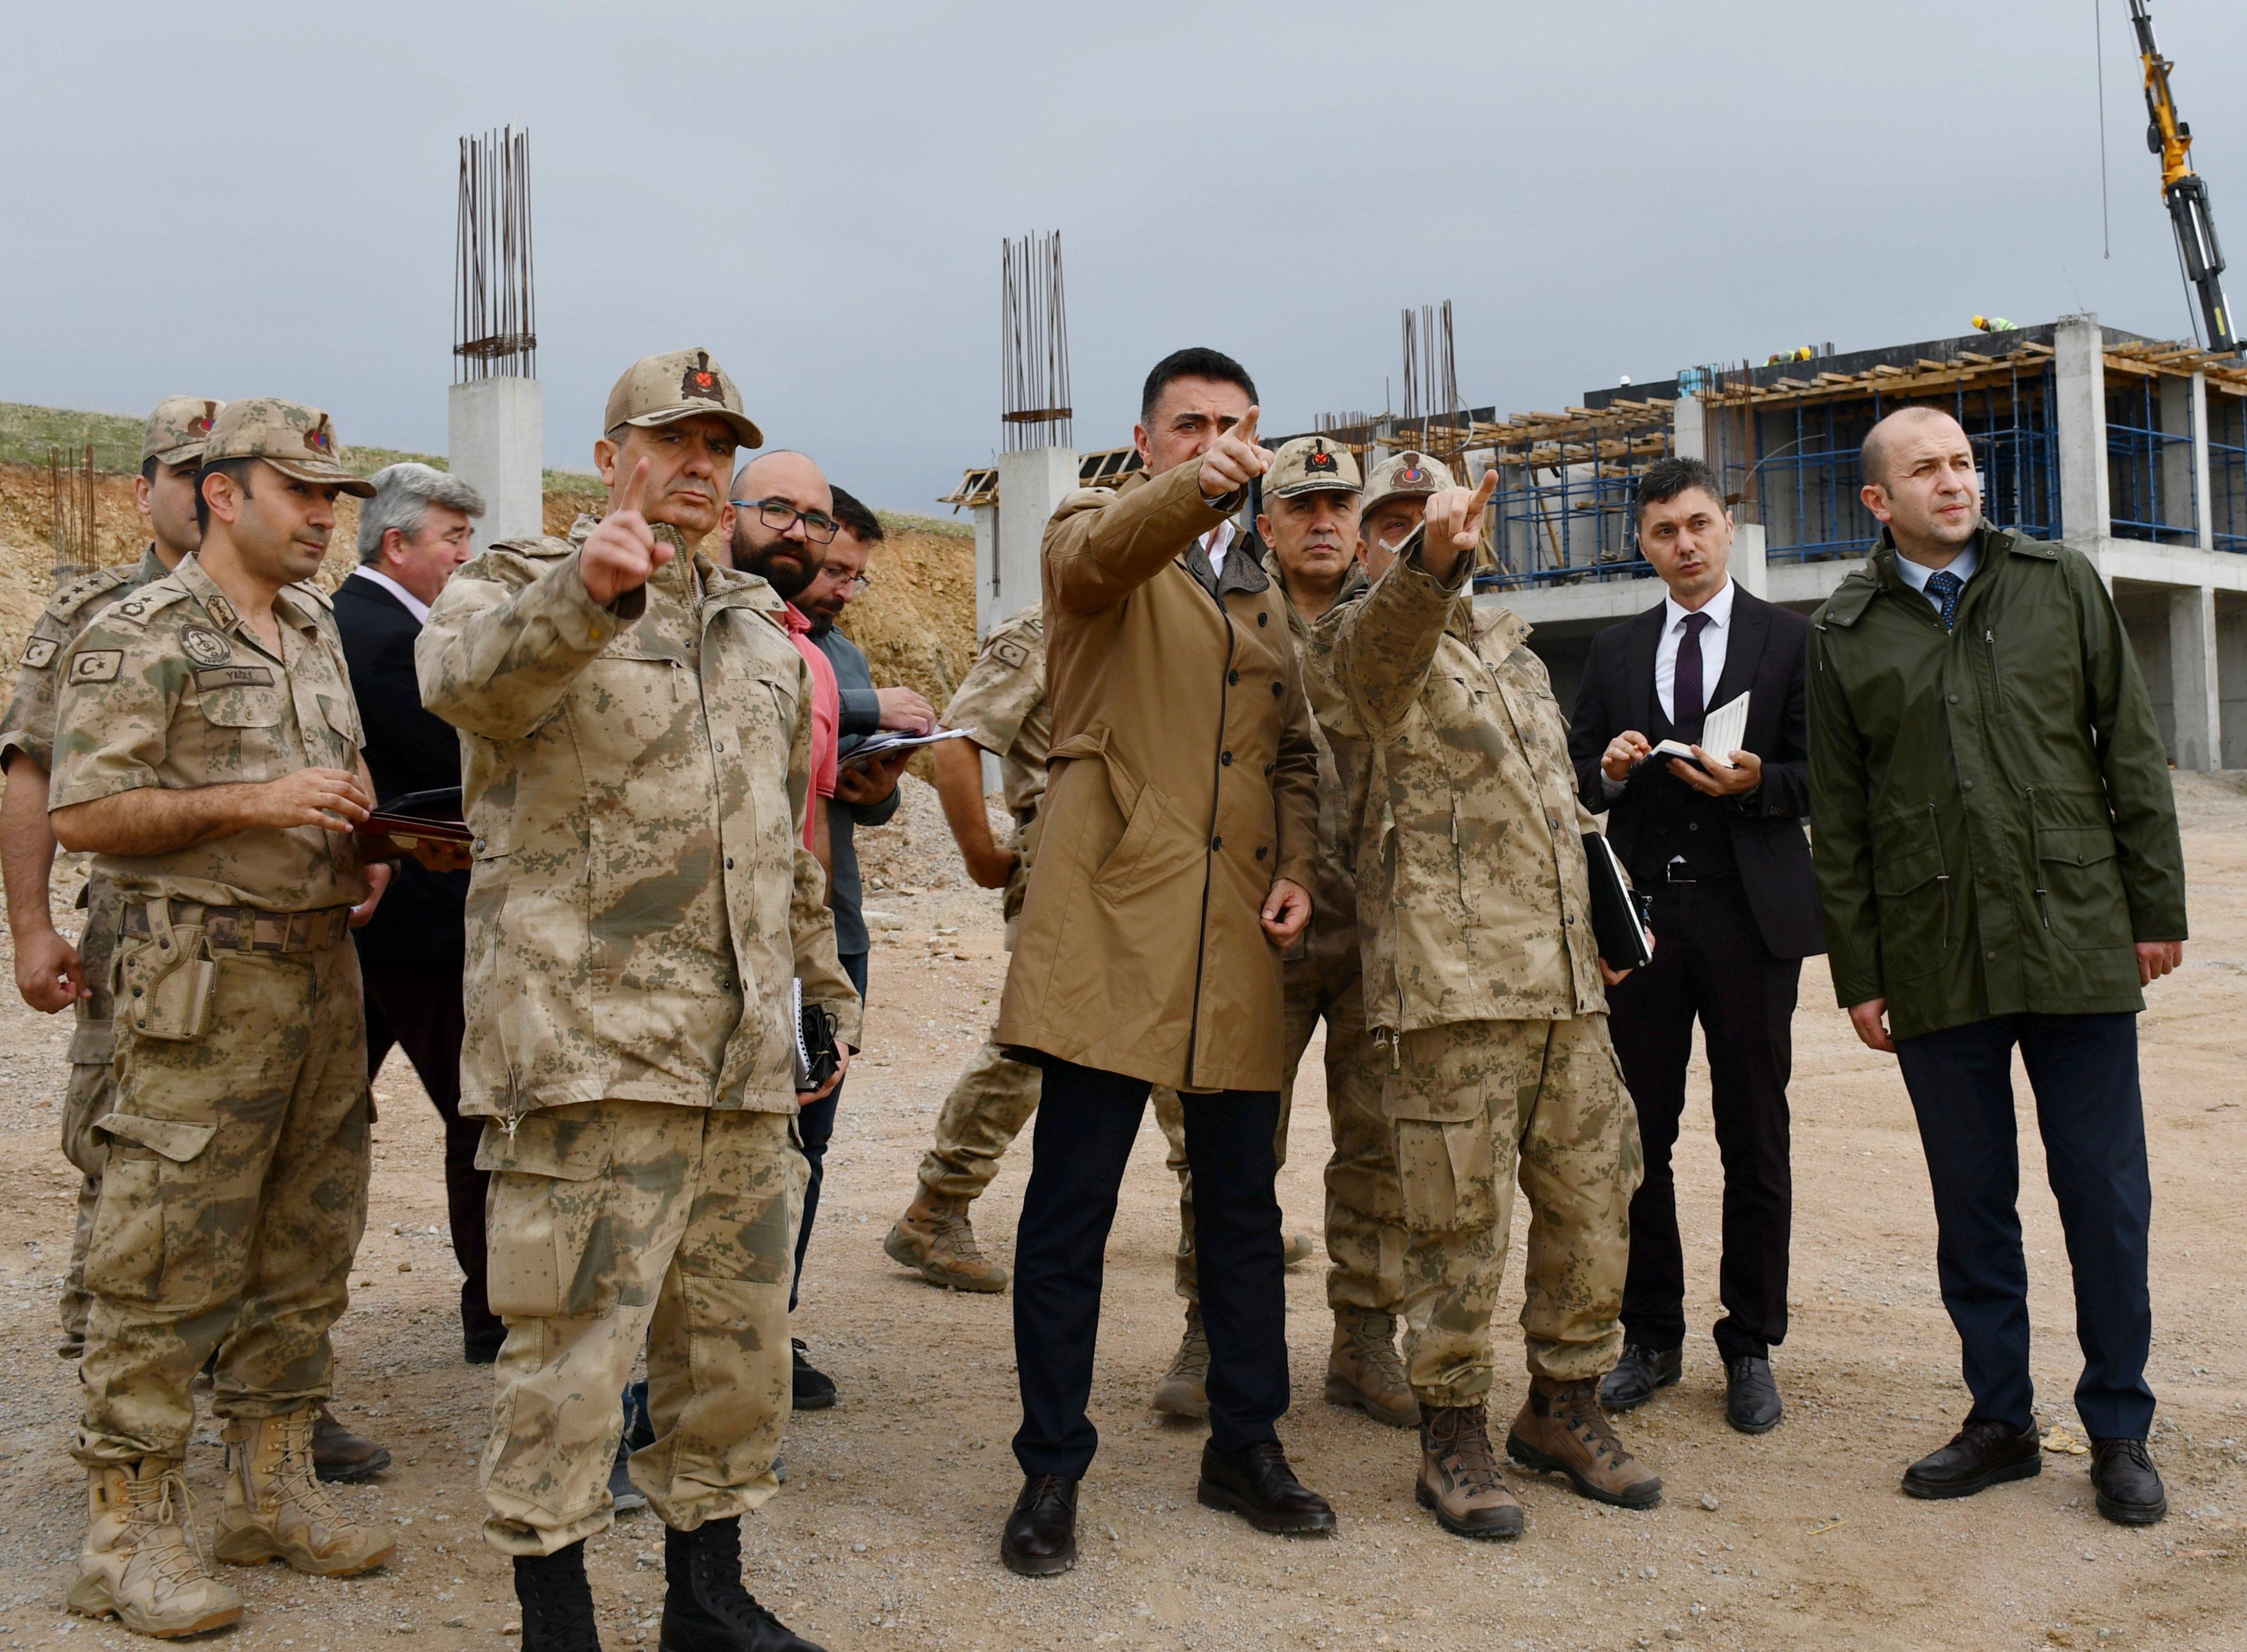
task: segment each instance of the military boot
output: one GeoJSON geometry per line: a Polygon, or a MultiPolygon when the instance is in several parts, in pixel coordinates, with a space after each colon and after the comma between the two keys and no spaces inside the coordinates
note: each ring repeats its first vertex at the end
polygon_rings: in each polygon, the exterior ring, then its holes
{"type": "Polygon", "coordinates": [[[1207,1419],[1208,1407],[1205,1385],[1209,1363],[1209,1348],[1199,1304],[1187,1308],[1185,1330],[1175,1360],[1159,1382],[1152,1401],[1153,1410],[1167,1415],[1197,1420],[1207,1419]]]}
{"type": "Polygon", "coordinates": [[[1423,1456],[1415,1494],[1418,1505],[1434,1512],[1440,1525],[1451,1533],[1476,1539],[1516,1537],[1524,1528],[1526,1511],[1505,1484],[1488,1435],[1486,1407],[1478,1404],[1461,1407],[1430,1407],[1419,1423],[1423,1456]]]}
{"type": "Polygon", "coordinates": [[[192,1545],[187,1526],[190,1505],[177,1459],[151,1457],[132,1465],[107,1464],[90,1471],[87,1493],[89,1525],[77,1573],[65,1597],[70,1610],[91,1617],[114,1616],[136,1634],[164,1639],[198,1635],[236,1622],[242,1615],[242,1600],[230,1587],[211,1576],[192,1545]]]}
{"type": "Polygon", "coordinates": [[[740,1520],[738,1516],[709,1519],[690,1533],[666,1528],[665,1548],[666,1596],[659,1636],[659,1652],[822,1652],[816,1645],[793,1633],[745,1589],[741,1578],[740,1520]]]}
{"type": "Polygon", "coordinates": [[[1651,1508],[1661,1501],[1661,1480],[1622,1446],[1599,1406],[1596,1379],[1561,1382],[1540,1376],[1533,1377],[1531,1390],[1509,1433],[1506,1450],[1514,1460],[1538,1471],[1564,1473],[1580,1495],[1617,1506],[1636,1509],[1651,1508]]]}
{"type": "Polygon", "coordinates": [[[945,1198],[923,1186],[883,1240],[883,1250],[891,1259],[938,1286],[979,1293],[1004,1292],[1009,1281],[1007,1269],[980,1255],[967,1214],[969,1201],[945,1198]]]}
{"type": "Polygon", "coordinates": [[[522,1615],[522,1652],[601,1652],[596,1613],[584,1565],[584,1545],[582,1539],[547,1555],[516,1555],[513,1561],[514,1584],[522,1615]]]}
{"type": "Polygon", "coordinates": [[[216,1559],[231,1564],[256,1565],[278,1557],[299,1572],[324,1576],[348,1576],[370,1570],[391,1560],[396,1548],[392,1538],[353,1521],[315,1477],[311,1444],[319,1408],[311,1405],[280,1416],[230,1420],[222,1431],[229,1456],[225,1500],[217,1520],[216,1559]]]}
{"type": "Polygon", "coordinates": [[[1394,1343],[1395,1321],[1391,1314],[1356,1309],[1338,1309],[1323,1396],[1329,1404],[1360,1409],[1376,1421],[1395,1427],[1410,1427],[1421,1422],[1421,1415],[1394,1343]]]}

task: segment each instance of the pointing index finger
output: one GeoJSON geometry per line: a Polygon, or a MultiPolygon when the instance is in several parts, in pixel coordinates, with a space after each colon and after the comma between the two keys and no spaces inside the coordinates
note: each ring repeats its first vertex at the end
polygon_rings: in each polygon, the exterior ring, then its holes
{"type": "Polygon", "coordinates": [[[1233,426],[1228,433],[1244,443],[1253,446],[1256,444],[1260,407],[1253,404],[1246,414],[1233,426]]]}
{"type": "Polygon", "coordinates": [[[1469,507],[1470,520],[1479,517],[1487,507],[1496,490],[1499,479],[1498,468],[1494,465],[1485,472],[1469,507]]]}
{"type": "Polygon", "coordinates": [[[618,512],[641,513],[643,508],[645,481],[649,473],[649,461],[644,457],[639,461],[618,495],[616,509],[618,512]]]}

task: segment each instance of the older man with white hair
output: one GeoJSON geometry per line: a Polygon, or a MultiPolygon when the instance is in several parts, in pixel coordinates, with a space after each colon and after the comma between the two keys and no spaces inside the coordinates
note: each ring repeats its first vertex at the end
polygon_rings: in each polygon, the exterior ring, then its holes
{"type": "MultiPolygon", "coordinates": [[[[365,733],[365,754],[379,798],[386,805],[401,795],[461,784],[456,731],[422,707],[413,651],[431,604],[472,551],[474,521],[486,510],[483,496],[463,479],[411,461],[391,466],[372,477],[377,492],[362,506],[357,543],[360,564],[334,593],[334,610],[365,733]]],[[[459,1113],[467,870],[434,871],[409,859],[402,864],[373,919],[355,932],[363,976],[371,1077],[394,1045],[402,1046],[445,1122],[446,1178],[452,1244],[464,1276],[461,1301],[464,1355],[470,1363],[492,1363],[506,1334],[486,1296],[485,1173],[474,1164],[482,1123],[459,1113]]]]}

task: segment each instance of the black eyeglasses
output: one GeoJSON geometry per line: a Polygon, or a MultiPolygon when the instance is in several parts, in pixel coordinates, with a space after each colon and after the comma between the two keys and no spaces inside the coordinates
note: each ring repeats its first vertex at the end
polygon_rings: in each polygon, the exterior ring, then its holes
{"type": "Polygon", "coordinates": [[[778,533],[786,533],[801,521],[807,540],[822,544],[831,543],[838,531],[838,522],[823,513],[801,511],[786,501],[770,498],[758,501],[730,500],[736,509],[755,509],[763,525],[778,533]]]}

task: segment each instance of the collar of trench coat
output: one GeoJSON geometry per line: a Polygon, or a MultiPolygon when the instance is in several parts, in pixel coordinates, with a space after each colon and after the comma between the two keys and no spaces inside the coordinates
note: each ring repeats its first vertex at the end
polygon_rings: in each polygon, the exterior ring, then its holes
{"type": "Polygon", "coordinates": [[[1281,955],[1261,930],[1260,910],[1276,877],[1316,888],[1317,747],[1281,590],[1263,577],[1246,542],[1227,556],[1256,578],[1227,577],[1214,596],[1187,568],[1194,541],[1229,514],[1233,501],[1205,501],[1192,465],[1068,496],[1046,529],[1042,559],[1048,688],[1055,735],[1039,841],[1001,1007],[996,1041],[1005,1046],[1193,1091],[1278,1089],[1281,1076],[1281,955]]]}

